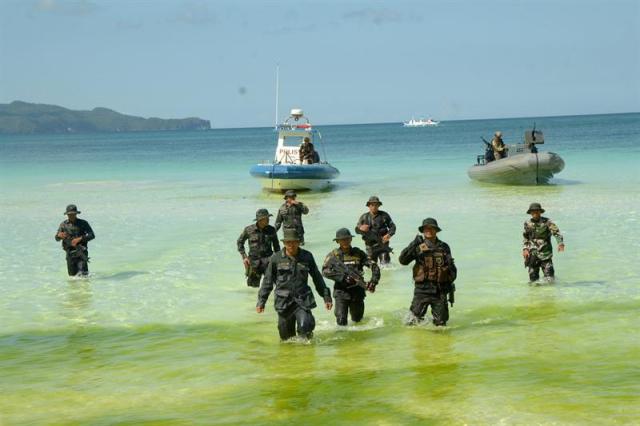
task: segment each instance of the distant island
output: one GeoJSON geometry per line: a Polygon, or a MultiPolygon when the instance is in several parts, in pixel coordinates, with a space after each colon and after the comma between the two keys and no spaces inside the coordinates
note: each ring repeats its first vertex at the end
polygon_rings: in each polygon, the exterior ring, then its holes
{"type": "Polygon", "coordinates": [[[106,108],[99,107],[89,111],[72,110],[54,105],[39,104],[15,101],[8,104],[0,104],[0,134],[50,134],[73,133],[126,132],[150,131],[187,130],[209,130],[211,126],[209,121],[198,118],[170,119],[147,118],[125,115],[106,108]]]}

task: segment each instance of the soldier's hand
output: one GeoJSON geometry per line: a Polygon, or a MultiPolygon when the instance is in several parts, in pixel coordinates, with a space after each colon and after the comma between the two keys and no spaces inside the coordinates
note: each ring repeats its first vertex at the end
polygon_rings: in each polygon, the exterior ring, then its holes
{"type": "Polygon", "coordinates": [[[67,234],[65,232],[61,231],[59,233],[58,231],[57,237],[61,239],[65,239],[67,238],[67,234]]]}
{"type": "Polygon", "coordinates": [[[71,244],[74,248],[76,246],[82,241],[82,237],[78,237],[73,239],[72,238],[71,244]]]}
{"type": "Polygon", "coordinates": [[[562,243],[558,245],[558,252],[564,252],[565,248],[565,247],[564,243],[562,243]]]}
{"type": "Polygon", "coordinates": [[[362,224],[364,225],[360,225],[359,229],[363,232],[368,232],[369,230],[369,225],[367,224],[362,224]]]}
{"type": "Polygon", "coordinates": [[[370,293],[374,293],[376,289],[376,284],[372,282],[368,282],[370,283],[367,283],[367,289],[370,293]]]}
{"type": "Polygon", "coordinates": [[[391,239],[391,235],[387,234],[383,236],[382,239],[383,242],[386,243],[391,239]]]}
{"type": "Polygon", "coordinates": [[[326,310],[331,310],[333,306],[333,303],[331,302],[326,302],[325,304],[326,310]]]}
{"type": "Polygon", "coordinates": [[[522,253],[523,257],[524,259],[525,257],[525,259],[529,257],[529,251],[528,249],[524,249],[522,253]]]}
{"type": "Polygon", "coordinates": [[[249,259],[245,257],[244,259],[243,257],[243,263],[245,267],[245,268],[249,268],[250,267],[250,263],[249,259]]]}
{"type": "Polygon", "coordinates": [[[256,312],[259,313],[259,314],[264,312],[264,307],[257,306],[256,308],[256,312]]]}

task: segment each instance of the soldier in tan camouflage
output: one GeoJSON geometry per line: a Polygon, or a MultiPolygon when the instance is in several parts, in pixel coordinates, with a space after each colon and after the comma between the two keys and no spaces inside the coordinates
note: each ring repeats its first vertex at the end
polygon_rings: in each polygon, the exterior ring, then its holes
{"type": "Polygon", "coordinates": [[[524,240],[522,254],[529,274],[530,282],[536,282],[539,278],[539,270],[542,269],[545,279],[551,283],[554,279],[555,273],[552,260],[553,252],[551,241],[551,236],[554,236],[558,245],[558,252],[563,252],[565,248],[563,238],[557,225],[549,219],[540,215],[545,212],[540,203],[531,203],[527,212],[532,217],[524,223],[524,230],[523,234],[524,240]]]}

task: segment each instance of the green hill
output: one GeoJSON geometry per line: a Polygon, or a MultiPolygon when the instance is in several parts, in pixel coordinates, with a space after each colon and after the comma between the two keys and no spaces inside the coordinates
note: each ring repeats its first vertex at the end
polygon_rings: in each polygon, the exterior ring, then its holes
{"type": "Polygon", "coordinates": [[[81,133],[112,132],[158,131],[173,130],[207,130],[211,128],[209,121],[197,118],[171,119],[147,118],[125,115],[109,109],[99,107],[89,111],[76,111],[53,105],[37,104],[19,101],[15,101],[8,104],[0,104],[0,134],[38,134],[81,133]]]}

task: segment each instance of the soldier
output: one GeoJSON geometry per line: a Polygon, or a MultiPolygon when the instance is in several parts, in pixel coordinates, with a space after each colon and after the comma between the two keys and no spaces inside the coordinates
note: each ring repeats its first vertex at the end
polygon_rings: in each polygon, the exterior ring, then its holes
{"type": "Polygon", "coordinates": [[[271,258],[259,291],[256,312],[262,313],[269,296],[275,285],[275,308],[278,314],[278,328],[281,340],[287,340],[297,335],[310,339],[315,326],[315,319],[310,311],[317,306],[312,292],[307,283],[309,275],[311,275],[317,292],[323,298],[326,309],[331,310],[333,305],[330,290],[326,285],[311,253],[300,248],[300,238],[295,229],[285,229],[283,241],[285,248],[274,254],[271,258]]]}
{"type": "Polygon", "coordinates": [[[87,276],[89,272],[88,269],[88,242],[95,238],[94,232],[88,222],[77,217],[81,212],[77,209],[76,205],[71,204],[66,207],[67,220],[61,223],[55,236],[55,241],[62,241],[62,247],[66,254],[67,267],[69,276],[87,276]]]}
{"type": "Polygon", "coordinates": [[[554,279],[554,269],[552,260],[553,252],[551,241],[551,236],[554,236],[558,245],[558,251],[563,252],[565,248],[563,238],[557,225],[549,219],[540,215],[545,212],[540,203],[531,203],[526,213],[531,215],[530,220],[525,221],[523,234],[524,240],[522,254],[529,274],[530,282],[536,282],[539,278],[539,269],[542,268],[544,276],[551,283],[554,279]]]}
{"type": "Polygon", "coordinates": [[[447,303],[447,294],[452,307],[454,302],[455,282],[457,270],[448,245],[437,238],[437,234],[441,229],[434,218],[426,218],[418,229],[420,233],[401,253],[399,261],[402,265],[406,265],[415,260],[413,268],[413,277],[415,285],[413,300],[410,309],[412,317],[409,323],[413,324],[423,320],[429,306],[433,317],[433,323],[437,326],[445,326],[449,318],[449,313],[447,303]]]}
{"type": "Polygon", "coordinates": [[[259,209],[256,213],[255,224],[245,227],[237,241],[238,250],[242,257],[247,279],[247,285],[251,287],[259,287],[261,278],[265,271],[272,254],[280,250],[280,246],[275,228],[269,225],[269,219],[272,215],[265,209],[259,209]],[[249,239],[249,255],[247,256],[245,249],[245,241],[249,239]]]}
{"type": "Polygon", "coordinates": [[[302,143],[299,148],[299,156],[300,164],[311,164],[315,162],[315,157],[316,155],[314,145],[310,141],[310,137],[304,137],[302,143]]]}
{"type": "Polygon", "coordinates": [[[296,200],[297,196],[296,192],[292,190],[287,190],[284,196],[285,203],[279,208],[275,223],[275,228],[277,232],[282,225],[283,230],[292,229],[296,230],[299,236],[301,245],[304,245],[304,228],[302,222],[301,215],[310,213],[308,207],[301,202],[296,200]]]}
{"type": "Polygon", "coordinates": [[[365,205],[369,208],[369,212],[362,214],[357,223],[355,230],[356,233],[361,235],[365,243],[368,255],[374,261],[379,262],[381,266],[387,265],[390,261],[390,253],[392,250],[389,246],[389,241],[396,231],[396,226],[388,213],[378,209],[383,204],[377,196],[371,196],[365,205]]]}
{"type": "Polygon", "coordinates": [[[508,150],[503,141],[502,136],[502,131],[498,131],[494,133],[494,137],[491,142],[492,150],[493,148],[494,160],[498,160],[507,156],[508,150]]]}
{"type": "Polygon", "coordinates": [[[376,263],[372,260],[359,248],[351,246],[353,236],[347,228],[337,230],[335,240],[339,244],[339,248],[335,249],[328,254],[325,259],[322,272],[325,277],[335,282],[333,294],[335,305],[336,324],[343,326],[347,325],[347,316],[350,311],[352,321],[358,322],[362,319],[365,307],[364,300],[366,296],[365,289],[373,294],[380,278],[380,271],[376,263]],[[372,272],[371,282],[366,283],[363,278],[363,266],[369,267],[372,272]]]}

